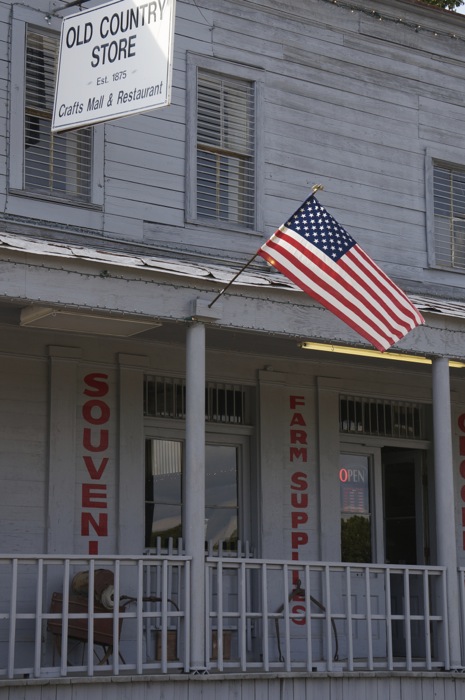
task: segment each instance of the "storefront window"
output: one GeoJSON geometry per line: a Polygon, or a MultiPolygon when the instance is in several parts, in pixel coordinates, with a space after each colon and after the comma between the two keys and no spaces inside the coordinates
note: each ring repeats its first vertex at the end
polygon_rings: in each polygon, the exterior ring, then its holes
{"type": "Polygon", "coordinates": [[[213,542],[215,549],[221,541],[225,550],[237,550],[238,528],[238,484],[237,451],[236,446],[218,445],[206,445],[206,538],[208,542],[213,542]]]}
{"type": "Polygon", "coordinates": [[[161,546],[166,547],[171,537],[175,545],[182,534],[181,520],[182,506],[182,485],[181,481],[182,465],[182,443],[178,441],[151,439],[146,441],[145,520],[145,547],[155,547],[158,536],[161,540],[161,546]]]}
{"type": "Polygon", "coordinates": [[[339,470],[340,492],[341,526],[341,560],[345,562],[367,563],[372,561],[372,516],[370,508],[370,480],[369,459],[368,455],[342,454],[340,458],[339,470]]]}
{"type": "MultiPolygon", "coordinates": [[[[159,537],[161,546],[165,549],[171,539],[175,547],[182,534],[182,454],[183,442],[174,440],[146,439],[145,535],[145,547],[155,547],[159,537]]],[[[238,533],[238,448],[234,445],[208,444],[206,448],[205,511],[205,538],[216,550],[221,543],[224,550],[236,551],[237,547],[238,533]]]]}

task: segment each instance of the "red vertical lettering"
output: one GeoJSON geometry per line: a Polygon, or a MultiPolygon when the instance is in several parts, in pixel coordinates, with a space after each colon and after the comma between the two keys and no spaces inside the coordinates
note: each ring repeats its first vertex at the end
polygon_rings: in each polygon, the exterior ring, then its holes
{"type": "Polygon", "coordinates": [[[291,516],[292,528],[294,529],[299,527],[299,525],[304,524],[309,521],[308,520],[308,516],[305,512],[301,512],[295,511],[297,512],[292,512],[291,516]]]}
{"type": "Polygon", "coordinates": [[[90,527],[92,527],[97,536],[102,537],[108,536],[108,513],[98,513],[98,522],[90,512],[83,512],[81,516],[81,535],[89,537],[90,527]]]}
{"type": "Polygon", "coordinates": [[[305,426],[306,424],[303,416],[299,413],[294,413],[291,420],[290,425],[300,425],[305,426]]]}
{"type": "Polygon", "coordinates": [[[84,428],[83,433],[83,447],[87,450],[91,452],[99,452],[104,451],[108,449],[109,441],[109,431],[105,429],[100,430],[100,436],[98,444],[92,444],[92,432],[90,428],[84,428]]]}
{"type": "Polygon", "coordinates": [[[308,460],[307,448],[302,448],[290,447],[290,460],[291,462],[298,461],[307,462],[308,460]]]}
{"type": "Polygon", "coordinates": [[[295,508],[308,508],[308,493],[301,493],[291,493],[291,505],[295,508]]]}
{"type": "Polygon", "coordinates": [[[458,426],[461,431],[461,432],[465,433],[465,413],[464,413],[460,415],[458,419],[458,426]]]}
{"type": "MultiPolygon", "coordinates": [[[[465,435],[461,435],[459,438],[459,452],[460,456],[465,456],[465,435]]],[[[458,426],[461,432],[465,433],[465,413],[462,413],[458,418],[458,426]]],[[[459,468],[460,476],[465,480],[465,460],[461,460],[459,468]]],[[[465,506],[461,508],[462,515],[462,528],[465,528],[465,506]]],[[[465,552],[465,529],[462,529],[462,548],[465,552]]],[[[465,502],[465,484],[461,489],[461,496],[462,502],[465,502]]]]}
{"type": "MultiPolygon", "coordinates": [[[[93,372],[85,376],[83,394],[92,398],[84,403],[82,410],[82,416],[86,425],[83,429],[82,436],[82,445],[84,450],[91,453],[104,452],[109,448],[109,429],[94,430],[91,426],[100,426],[109,422],[111,414],[110,405],[101,399],[109,393],[108,374],[93,372]]],[[[94,483],[101,480],[109,461],[108,456],[100,455],[100,464],[96,463],[91,455],[82,455],[88,473],[93,482],[82,484],[81,503],[81,536],[89,538],[92,531],[93,537],[108,537],[108,512],[99,512],[97,516],[84,509],[108,509],[107,490],[107,483],[94,483]]],[[[99,552],[99,543],[97,539],[92,539],[87,542],[88,554],[96,556],[99,552]]]]}
{"type": "Polygon", "coordinates": [[[305,613],[305,606],[301,605],[294,605],[292,608],[292,614],[300,616],[292,619],[295,624],[300,625],[304,625],[306,624],[305,613]]]}
{"type": "Polygon", "coordinates": [[[291,477],[291,489],[301,491],[308,489],[307,476],[304,472],[295,472],[291,477]]]}
{"type": "Polygon", "coordinates": [[[107,508],[106,494],[107,486],[106,484],[82,484],[82,506],[89,508],[107,508]],[[102,498],[106,500],[99,500],[102,498]]]}
{"type": "Polygon", "coordinates": [[[102,397],[106,395],[109,390],[109,386],[107,382],[108,376],[107,374],[99,373],[90,373],[84,377],[84,381],[87,386],[91,388],[84,389],[84,394],[89,396],[102,397]]]}
{"type": "Polygon", "coordinates": [[[105,457],[101,460],[100,465],[97,469],[95,465],[92,457],[87,455],[83,457],[86,467],[91,479],[95,480],[99,480],[103,474],[108,463],[108,457],[105,457]]]}
{"type": "Polygon", "coordinates": [[[305,397],[303,396],[298,396],[292,395],[289,397],[290,403],[290,407],[293,411],[294,410],[299,406],[305,406],[305,397]]]}
{"type": "Polygon", "coordinates": [[[295,444],[298,443],[306,445],[307,443],[307,435],[306,431],[298,430],[290,430],[290,440],[291,444],[295,444]]]}
{"type": "Polygon", "coordinates": [[[297,549],[301,546],[308,543],[308,534],[305,532],[291,532],[291,542],[293,550],[297,549]]]}
{"type": "Polygon", "coordinates": [[[100,425],[109,421],[110,417],[110,408],[105,402],[95,399],[86,402],[82,409],[82,414],[85,421],[93,425],[100,425]]]}

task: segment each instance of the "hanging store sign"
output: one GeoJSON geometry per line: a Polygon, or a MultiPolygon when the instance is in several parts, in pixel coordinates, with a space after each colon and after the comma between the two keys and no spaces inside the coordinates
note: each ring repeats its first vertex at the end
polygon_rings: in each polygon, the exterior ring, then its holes
{"type": "Polygon", "coordinates": [[[52,125],[52,131],[57,132],[82,127],[116,118],[132,115],[168,105],[171,98],[173,40],[174,34],[175,0],[119,0],[64,18],[62,27],[52,125]]]}

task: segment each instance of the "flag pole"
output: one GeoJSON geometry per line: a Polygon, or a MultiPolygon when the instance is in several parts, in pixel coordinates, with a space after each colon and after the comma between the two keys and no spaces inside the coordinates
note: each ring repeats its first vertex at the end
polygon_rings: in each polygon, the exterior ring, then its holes
{"type": "MultiPolygon", "coordinates": [[[[216,301],[220,298],[235,281],[254,260],[258,256],[259,252],[258,250],[250,259],[236,274],[226,286],[222,289],[208,306],[210,309],[216,301]]],[[[317,191],[324,189],[323,185],[319,184],[313,185],[309,199],[315,195],[317,191]]],[[[271,240],[275,234],[273,234],[269,240],[271,240]]]]}

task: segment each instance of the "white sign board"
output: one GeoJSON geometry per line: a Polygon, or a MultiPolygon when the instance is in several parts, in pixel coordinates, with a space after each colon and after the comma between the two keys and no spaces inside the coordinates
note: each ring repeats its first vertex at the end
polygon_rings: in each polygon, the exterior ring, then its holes
{"type": "Polygon", "coordinates": [[[110,3],[67,17],[63,20],[52,125],[52,131],[61,131],[76,128],[165,106],[170,103],[175,7],[175,0],[117,0],[110,3]]]}

